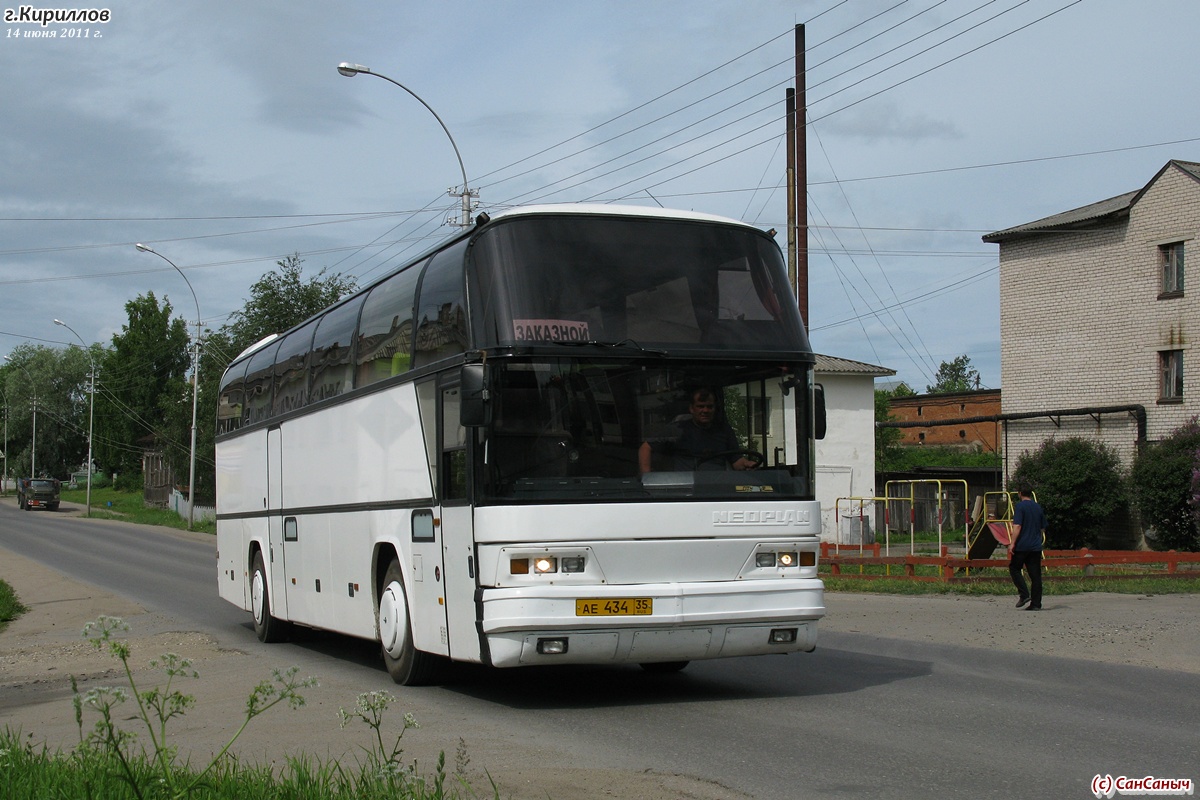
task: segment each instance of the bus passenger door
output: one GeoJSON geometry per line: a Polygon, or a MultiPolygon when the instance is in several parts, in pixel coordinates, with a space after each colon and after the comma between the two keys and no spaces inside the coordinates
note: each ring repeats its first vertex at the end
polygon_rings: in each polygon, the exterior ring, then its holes
{"type": "Polygon", "coordinates": [[[439,454],[439,490],[446,613],[451,653],[454,658],[477,662],[481,659],[475,602],[476,574],[472,508],[468,500],[468,466],[467,429],[461,425],[461,394],[459,385],[443,384],[441,388],[439,454]]]}
{"type": "Polygon", "coordinates": [[[282,447],[281,428],[274,426],[267,431],[267,494],[266,503],[270,569],[271,578],[270,595],[273,616],[288,620],[286,557],[283,530],[282,503],[282,447]]]}
{"type": "MultiPolygon", "coordinates": [[[[411,546],[408,575],[410,580],[406,587],[411,603],[410,617],[415,647],[426,652],[449,655],[449,637],[446,614],[445,578],[442,561],[441,537],[443,529],[440,506],[435,503],[432,507],[414,509],[410,518],[411,546]]],[[[416,384],[418,404],[430,471],[431,490],[436,499],[439,494],[437,477],[441,458],[438,416],[439,401],[436,377],[416,384]]]]}

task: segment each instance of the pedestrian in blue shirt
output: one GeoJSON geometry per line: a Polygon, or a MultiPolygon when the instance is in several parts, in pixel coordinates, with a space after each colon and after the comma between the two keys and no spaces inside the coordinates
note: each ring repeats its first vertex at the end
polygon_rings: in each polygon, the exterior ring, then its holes
{"type": "Polygon", "coordinates": [[[1044,536],[1047,525],[1043,509],[1032,497],[1032,488],[1023,483],[1018,490],[1019,500],[1015,507],[1008,550],[1010,558],[1009,572],[1012,580],[1018,591],[1017,608],[1026,607],[1027,612],[1041,610],[1043,593],[1042,586],[1041,565],[1044,536]],[[1022,573],[1023,568],[1029,573],[1030,587],[1026,585],[1022,573]]]}

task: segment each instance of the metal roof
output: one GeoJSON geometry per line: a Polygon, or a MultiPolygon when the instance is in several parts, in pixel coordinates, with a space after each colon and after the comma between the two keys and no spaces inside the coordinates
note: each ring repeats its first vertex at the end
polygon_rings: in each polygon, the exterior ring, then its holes
{"type": "Polygon", "coordinates": [[[862,362],[819,354],[816,354],[815,370],[817,373],[850,375],[855,374],[869,376],[889,376],[897,374],[895,370],[862,362]]]}
{"type": "Polygon", "coordinates": [[[982,237],[983,242],[997,243],[1017,237],[1088,227],[1092,225],[1126,216],[1137,201],[1158,179],[1169,168],[1176,167],[1200,181],[1200,163],[1171,160],[1142,188],[1107,199],[1017,226],[990,233],[982,237]]]}

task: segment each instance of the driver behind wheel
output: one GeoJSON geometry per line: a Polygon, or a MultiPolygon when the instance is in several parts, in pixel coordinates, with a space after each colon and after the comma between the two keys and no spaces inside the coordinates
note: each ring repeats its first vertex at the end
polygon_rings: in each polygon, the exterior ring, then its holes
{"type": "MultiPolygon", "coordinates": [[[[698,387],[690,393],[689,416],[676,423],[677,434],[674,440],[658,443],[658,450],[670,456],[674,462],[673,470],[680,471],[746,470],[757,468],[757,463],[745,457],[732,428],[723,418],[718,421],[716,395],[710,387],[698,387]]],[[[642,473],[651,471],[652,454],[656,451],[647,440],[639,447],[639,468],[642,473]]]]}

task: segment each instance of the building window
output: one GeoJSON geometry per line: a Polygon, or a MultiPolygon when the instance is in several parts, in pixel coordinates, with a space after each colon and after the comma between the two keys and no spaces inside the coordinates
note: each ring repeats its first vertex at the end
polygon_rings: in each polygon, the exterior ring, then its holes
{"type": "Polygon", "coordinates": [[[1177,242],[1159,246],[1159,258],[1162,274],[1162,296],[1175,296],[1182,295],[1184,291],[1184,242],[1177,242]]]}
{"type": "Polygon", "coordinates": [[[1183,350],[1178,350],[1160,351],[1159,356],[1161,380],[1160,385],[1160,401],[1177,401],[1183,399],[1183,350]]]}

